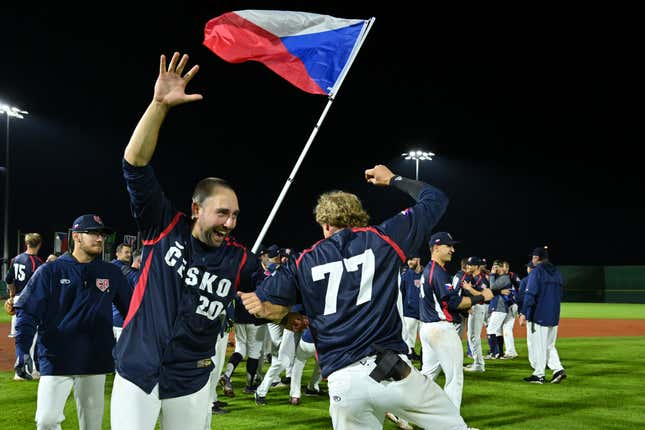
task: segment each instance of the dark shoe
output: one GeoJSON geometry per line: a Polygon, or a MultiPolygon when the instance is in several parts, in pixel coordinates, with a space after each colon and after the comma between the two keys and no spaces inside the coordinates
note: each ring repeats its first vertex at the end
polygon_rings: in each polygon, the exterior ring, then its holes
{"type": "Polygon", "coordinates": [[[258,396],[257,391],[254,395],[256,405],[263,406],[267,405],[266,397],[264,396],[258,396]]]}
{"type": "Polygon", "coordinates": [[[15,373],[14,380],[18,381],[25,380],[33,380],[33,376],[28,372],[25,365],[17,365],[15,368],[15,373]]]}
{"type": "Polygon", "coordinates": [[[228,406],[228,404],[227,402],[223,402],[218,400],[219,401],[213,402],[213,407],[217,406],[218,407],[223,407],[228,406]]]}
{"type": "Polygon", "coordinates": [[[292,405],[296,406],[300,404],[300,398],[296,397],[290,397],[289,403],[292,405]]]}
{"type": "Polygon", "coordinates": [[[322,390],[319,390],[311,389],[308,387],[306,387],[305,390],[305,395],[310,396],[319,396],[325,394],[322,390]]]}
{"type": "Polygon", "coordinates": [[[529,377],[523,378],[524,381],[530,383],[539,384],[543,384],[545,383],[545,379],[542,375],[542,377],[534,376],[536,375],[532,375],[529,377]]]}
{"type": "Polygon", "coordinates": [[[249,385],[245,386],[244,391],[245,394],[252,394],[256,392],[257,386],[247,386],[249,385]]]}
{"type": "Polygon", "coordinates": [[[224,395],[228,397],[235,397],[235,395],[231,380],[230,379],[225,373],[221,377],[219,382],[222,387],[224,395]]]}
{"type": "Polygon", "coordinates": [[[558,371],[554,373],[551,381],[549,382],[552,383],[559,383],[564,379],[568,376],[567,375],[563,368],[562,370],[558,371]]]}
{"type": "Polygon", "coordinates": [[[223,415],[228,413],[230,412],[214,404],[212,408],[212,414],[219,415],[223,415]]]}

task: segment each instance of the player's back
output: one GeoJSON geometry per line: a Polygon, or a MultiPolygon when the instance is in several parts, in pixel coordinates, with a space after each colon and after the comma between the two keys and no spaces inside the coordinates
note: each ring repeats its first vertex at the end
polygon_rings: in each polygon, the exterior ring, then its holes
{"type": "Polygon", "coordinates": [[[34,255],[24,252],[13,258],[8,270],[6,279],[8,283],[13,283],[15,288],[15,293],[19,295],[33,275],[37,268],[43,264],[43,261],[36,255],[34,255]]]}
{"type": "Polygon", "coordinates": [[[397,306],[400,264],[406,259],[392,239],[374,227],[343,229],[303,252],[296,263],[298,278],[304,305],[315,341],[323,375],[327,376],[334,371],[375,353],[374,344],[402,353],[408,352],[401,336],[402,322],[397,306]]]}

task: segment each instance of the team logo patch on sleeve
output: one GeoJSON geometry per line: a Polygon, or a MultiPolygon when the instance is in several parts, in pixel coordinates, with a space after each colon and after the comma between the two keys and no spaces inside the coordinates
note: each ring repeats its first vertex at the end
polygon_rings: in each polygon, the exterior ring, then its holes
{"type": "Polygon", "coordinates": [[[105,292],[109,287],[109,279],[98,279],[97,277],[96,282],[96,286],[100,291],[105,292]]]}

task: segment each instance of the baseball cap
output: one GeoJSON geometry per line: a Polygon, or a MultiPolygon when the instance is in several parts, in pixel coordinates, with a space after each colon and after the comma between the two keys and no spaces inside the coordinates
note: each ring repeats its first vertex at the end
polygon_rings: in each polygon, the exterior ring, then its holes
{"type": "Polygon", "coordinates": [[[483,264],[481,259],[480,258],[475,256],[472,256],[468,258],[466,262],[467,265],[479,266],[479,265],[483,264]]]}
{"type": "Polygon", "coordinates": [[[540,259],[544,259],[549,258],[549,256],[548,251],[546,246],[542,246],[544,247],[538,247],[534,248],[531,254],[531,256],[536,256],[540,258],[540,259]]]}
{"type": "Polygon", "coordinates": [[[270,259],[278,256],[281,255],[280,249],[277,245],[273,244],[266,248],[265,251],[270,259]]]}
{"type": "Polygon", "coordinates": [[[434,245],[452,245],[460,243],[459,241],[455,241],[449,233],[445,232],[437,232],[432,235],[429,242],[429,246],[431,247],[434,245]]]}
{"type": "Polygon", "coordinates": [[[72,232],[78,232],[101,231],[107,233],[111,233],[114,231],[112,229],[105,226],[102,219],[98,215],[92,214],[87,214],[78,217],[72,224],[72,232]]]}

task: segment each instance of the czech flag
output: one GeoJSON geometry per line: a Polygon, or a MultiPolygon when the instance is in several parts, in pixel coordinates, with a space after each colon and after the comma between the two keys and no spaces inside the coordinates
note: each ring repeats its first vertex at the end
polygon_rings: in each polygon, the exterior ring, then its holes
{"type": "Polygon", "coordinates": [[[205,27],[204,45],[224,60],[233,63],[239,63],[247,61],[259,61],[295,86],[308,93],[326,95],[335,94],[360,46],[365,35],[369,20],[335,18],[331,16],[304,12],[261,10],[245,10],[226,13],[210,20],[205,27]]]}

